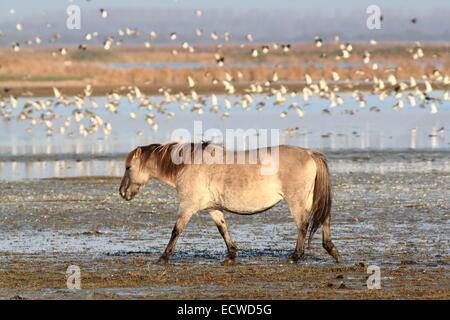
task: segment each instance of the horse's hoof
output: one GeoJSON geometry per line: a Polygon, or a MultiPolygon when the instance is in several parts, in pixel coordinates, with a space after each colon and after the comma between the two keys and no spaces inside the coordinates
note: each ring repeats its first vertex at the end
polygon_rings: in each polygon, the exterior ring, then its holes
{"type": "Polygon", "coordinates": [[[297,263],[304,258],[302,257],[304,256],[292,255],[288,258],[288,263],[292,264],[296,264],[297,263]]]}
{"type": "Polygon", "coordinates": [[[164,265],[168,264],[168,262],[169,260],[165,258],[160,258],[154,263],[160,265],[164,265]]]}
{"type": "Polygon", "coordinates": [[[338,250],[334,247],[331,251],[330,254],[334,259],[336,263],[339,263],[340,257],[338,250]]]}
{"type": "Polygon", "coordinates": [[[235,259],[227,258],[225,258],[221,263],[221,265],[226,266],[230,266],[235,265],[237,264],[235,259]]]}

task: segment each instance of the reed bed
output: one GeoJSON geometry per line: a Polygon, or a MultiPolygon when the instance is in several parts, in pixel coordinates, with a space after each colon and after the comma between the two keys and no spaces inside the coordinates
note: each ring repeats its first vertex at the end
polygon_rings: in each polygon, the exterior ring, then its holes
{"type": "Polygon", "coordinates": [[[450,74],[450,55],[449,46],[445,45],[424,46],[425,57],[414,61],[407,49],[412,45],[385,45],[377,47],[360,46],[354,45],[353,55],[348,59],[335,60],[339,52],[337,45],[326,45],[321,49],[308,45],[294,45],[289,53],[283,53],[279,49],[253,59],[249,52],[250,48],[259,48],[258,44],[242,48],[237,46],[226,46],[219,48],[208,46],[199,47],[194,54],[178,48],[178,55],[173,55],[174,46],[164,46],[147,49],[136,47],[115,48],[110,51],[96,48],[80,51],[75,48],[69,49],[69,53],[63,57],[56,48],[34,49],[28,48],[15,53],[7,49],[0,50],[0,86],[17,85],[26,81],[53,81],[56,85],[65,81],[72,81],[80,84],[111,85],[150,84],[155,85],[187,85],[187,77],[191,76],[198,85],[210,85],[215,80],[220,82],[227,79],[226,72],[237,82],[260,82],[273,79],[273,74],[277,74],[279,81],[289,81],[296,82],[305,80],[305,74],[309,74],[313,80],[333,80],[332,72],[339,73],[341,80],[358,80],[362,81],[376,77],[386,79],[391,73],[398,78],[407,80],[411,77],[421,80],[425,74],[429,77],[437,70],[444,75],[450,74]],[[206,63],[214,65],[196,68],[131,68],[125,69],[106,67],[104,63],[128,63],[172,63],[181,62],[206,63]],[[214,55],[217,51],[225,57],[225,67],[215,66],[214,55]],[[365,50],[371,50],[371,63],[362,64],[362,56],[365,50]],[[227,63],[245,63],[252,62],[251,66],[228,66],[227,63]],[[378,63],[378,69],[373,70],[373,62],[378,63]],[[321,58],[319,53],[326,53],[327,57],[321,58]],[[349,66],[342,66],[338,63],[350,63],[349,66]],[[439,61],[439,66],[432,65],[439,61]],[[351,65],[353,63],[361,64],[356,66],[351,65]]]}

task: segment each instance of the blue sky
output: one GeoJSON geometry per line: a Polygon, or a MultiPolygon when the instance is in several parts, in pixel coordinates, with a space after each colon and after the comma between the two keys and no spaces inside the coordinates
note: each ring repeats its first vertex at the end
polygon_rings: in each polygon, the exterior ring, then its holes
{"type": "MultiPolygon", "coordinates": [[[[287,41],[291,42],[308,41],[319,35],[329,38],[336,34],[344,35],[349,40],[363,40],[371,39],[393,41],[450,41],[450,0],[310,0],[125,0],[0,0],[0,30],[3,34],[0,38],[0,46],[27,40],[36,36],[51,37],[56,31],[62,34],[62,43],[80,43],[87,32],[98,31],[101,35],[99,42],[105,35],[113,35],[118,29],[127,27],[136,28],[144,34],[152,30],[165,35],[175,31],[186,41],[208,41],[195,36],[195,28],[203,28],[206,33],[230,31],[238,42],[247,33],[253,33],[258,41],[287,41]],[[66,9],[71,4],[80,5],[82,17],[82,28],[77,31],[68,31],[66,27],[66,9]],[[368,5],[379,5],[384,18],[382,30],[368,30],[366,23],[368,5]],[[110,15],[107,19],[102,19],[99,14],[99,8],[107,9],[110,15]],[[203,9],[204,13],[201,19],[195,18],[194,9],[203,9]],[[23,31],[16,31],[16,23],[23,24],[23,31]],[[411,25],[411,18],[418,18],[418,23],[411,25]],[[52,28],[46,28],[47,23],[52,24],[52,28]],[[10,14],[11,9],[15,10],[15,14],[10,14]]],[[[157,41],[170,41],[165,37],[160,37],[157,41]]]]}
{"type": "Polygon", "coordinates": [[[311,1],[289,0],[179,0],[77,0],[71,1],[65,0],[1,0],[0,5],[0,19],[10,18],[9,9],[16,9],[15,17],[20,18],[30,16],[37,14],[50,13],[64,10],[70,2],[80,5],[83,8],[112,8],[117,7],[140,8],[201,8],[206,11],[209,9],[233,9],[237,11],[241,10],[246,11],[254,9],[264,10],[283,9],[287,9],[302,12],[308,11],[312,12],[316,11],[320,11],[327,14],[332,14],[337,11],[356,11],[365,10],[368,5],[375,4],[381,7],[382,10],[399,10],[419,14],[431,13],[440,9],[446,8],[450,8],[449,0],[432,0],[428,1],[420,0],[337,0],[315,0],[311,1]]]}

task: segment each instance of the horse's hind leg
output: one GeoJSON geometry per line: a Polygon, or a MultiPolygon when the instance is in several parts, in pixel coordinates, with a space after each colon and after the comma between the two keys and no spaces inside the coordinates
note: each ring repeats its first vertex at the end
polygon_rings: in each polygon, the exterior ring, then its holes
{"type": "Polygon", "coordinates": [[[181,234],[192,216],[196,212],[193,210],[186,210],[180,208],[178,218],[172,232],[171,237],[167,246],[163,254],[157,262],[158,263],[167,263],[173,254],[174,249],[178,238],[181,234]]]}
{"type": "Polygon", "coordinates": [[[231,260],[231,261],[235,259],[237,251],[237,247],[235,245],[232,241],[225,222],[224,216],[222,212],[218,210],[209,210],[209,212],[216,225],[226,244],[228,252],[226,259],[227,260],[231,260]]]}
{"type": "Polygon", "coordinates": [[[298,203],[298,199],[292,202],[288,201],[289,208],[292,215],[298,231],[298,236],[295,249],[293,254],[288,258],[292,262],[296,262],[302,258],[304,254],[304,248],[305,240],[308,228],[307,212],[305,208],[302,203],[298,203]]]}
{"type": "Polygon", "coordinates": [[[339,254],[337,249],[331,240],[330,233],[331,215],[327,216],[323,224],[322,229],[322,238],[323,236],[322,242],[324,249],[334,258],[336,262],[339,262],[339,254]]]}

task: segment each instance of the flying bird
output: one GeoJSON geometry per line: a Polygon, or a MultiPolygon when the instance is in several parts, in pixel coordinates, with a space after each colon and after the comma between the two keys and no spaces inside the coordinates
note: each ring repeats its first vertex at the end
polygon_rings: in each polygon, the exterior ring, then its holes
{"type": "Polygon", "coordinates": [[[314,39],[315,41],[316,47],[321,47],[323,45],[323,41],[322,38],[321,38],[318,36],[317,35],[314,39]]]}
{"type": "Polygon", "coordinates": [[[102,18],[106,19],[108,16],[108,12],[104,9],[100,9],[100,13],[102,18]]]}

